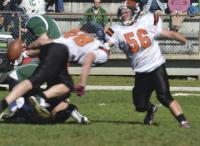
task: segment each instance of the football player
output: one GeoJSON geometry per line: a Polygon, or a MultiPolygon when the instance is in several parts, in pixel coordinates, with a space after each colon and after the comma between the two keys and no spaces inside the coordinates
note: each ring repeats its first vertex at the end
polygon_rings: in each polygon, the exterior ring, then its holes
{"type": "MultiPolygon", "coordinates": [[[[64,34],[64,37],[58,39],[54,39],[53,42],[60,43],[64,44],[68,49],[69,53],[69,61],[71,62],[75,62],[82,65],[82,69],[80,82],[76,87],[77,91],[77,95],[82,96],[84,95],[86,82],[92,65],[98,65],[106,62],[108,59],[110,51],[108,47],[104,46],[103,42],[98,39],[93,37],[87,33],[82,30],[84,29],[78,30],[80,29],[74,29],[64,34]]],[[[51,98],[56,98],[60,95],[66,94],[68,91],[65,86],[62,85],[64,84],[57,84],[59,85],[55,85],[47,90],[46,90],[41,93],[36,93],[36,95],[35,96],[31,96],[30,99],[32,103],[37,111],[45,116],[47,113],[47,115],[51,115],[46,111],[45,107],[41,106],[40,103],[40,97],[44,98],[48,101],[50,100],[54,100],[51,98]]],[[[33,50],[29,50],[25,52],[24,51],[23,55],[26,54],[25,56],[31,55],[30,51],[32,51],[33,50]]],[[[55,113],[54,110],[49,110],[53,113],[55,113]]]]}
{"type": "MultiPolygon", "coordinates": [[[[58,39],[54,39],[53,42],[60,43],[61,43],[67,47],[69,51],[69,62],[73,62],[82,65],[82,69],[80,75],[80,82],[75,87],[75,92],[76,90],[78,96],[83,96],[85,93],[85,88],[91,67],[105,63],[108,59],[110,52],[109,46],[105,46],[103,42],[87,33],[81,28],[82,29],[74,29],[69,31],[64,34],[64,37],[62,37],[58,39]]],[[[43,91],[43,93],[39,95],[31,96],[32,103],[35,105],[37,110],[41,113],[46,111],[44,107],[40,106],[40,102],[37,97],[45,98],[43,99],[50,100],[58,97],[57,93],[58,95],[66,94],[66,91],[67,93],[66,87],[61,84],[57,84],[59,85],[55,85],[47,90],[43,91]]]]}
{"type": "MultiPolygon", "coordinates": [[[[68,98],[70,97],[70,94],[65,95],[58,98],[52,99],[45,101],[43,98],[37,97],[40,102],[40,106],[44,107],[46,111],[38,112],[38,110],[32,105],[28,99],[32,98],[29,96],[41,93],[44,89],[38,89],[27,93],[10,104],[7,110],[3,112],[0,116],[5,122],[24,123],[35,123],[39,124],[54,123],[62,123],[66,121],[69,117],[73,117],[78,123],[85,124],[89,124],[89,122],[88,118],[84,116],[80,113],[75,105],[70,103],[68,98]]],[[[11,91],[14,86],[21,81],[29,77],[35,70],[38,64],[34,64],[30,63],[32,64],[25,64],[20,66],[16,69],[10,72],[5,81],[9,86],[9,90],[11,91]]]]}
{"type": "Polygon", "coordinates": [[[134,87],[132,91],[133,102],[137,111],[140,112],[147,112],[147,113],[144,119],[144,123],[149,125],[152,124],[154,115],[157,109],[156,105],[152,104],[150,101],[150,97],[153,91],[155,90],[158,100],[166,107],[171,111],[173,116],[177,119],[180,124],[180,127],[188,128],[191,126],[184,115],[181,107],[179,103],[174,99],[172,97],[170,93],[168,78],[165,65],[165,60],[161,52],[158,42],[155,38],[161,36],[173,39],[187,45],[189,44],[185,37],[178,33],[170,31],[163,29],[162,25],[162,21],[160,17],[152,13],[147,14],[142,16],[139,16],[138,10],[134,2],[130,0],[125,0],[120,6],[117,13],[120,23],[112,26],[106,32],[107,36],[109,45],[117,45],[127,56],[130,59],[132,67],[136,74],[135,77],[135,83],[134,87]]]}
{"type": "Polygon", "coordinates": [[[23,10],[24,14],[30,17],[35,14],[42,14],[46,13],[45,9],[46,5],[45,0],[27,0],[29,1],[25,0],[21,0],[20,4],[19,2],[17,3],[19,3],[18,6],[20,8],[23,10]]]}
{"type": "MultiPolygon", "coordinates": [[[[29,18],[26,26],[29,32],[31,32],[33,36],[35,36],[36,40],[32,42],[28,45],[28,49],[33,49],[37,47],[40,51],[39,56],[40,61],[38,66],[37,66],[35,71],[26,79],[17,84],[7,96],[1,101],[0,106],[0,112],[4,111],[9,105],[21,96],[22,96],[28,92],[33,91],[38,88],[45,82],[47,83],[48,87],[49,88],[57,84],[60,84],[66,88],[66,94],[73,90],[73,82],[71,77],[68,73],[66,66],[68,62],[68,49],[67,47],[63,45],[58,43],[52,42],[52,39],[55,39],[61,37],[61,33],[59,28],[55,21],[50,17],[43,15],[39,14],[41,15],[35,15],[29,18]]],[[[35,7],[34,12],[38,12],[39,7],[35,7]]],[[[63,96],[65,94],[60,94],[56,96],[62,95],[63,96]]]]}
{"type": "Polygon", "coordinates": [[[4,16],[10,18],[11,16],[10,20],[6,19],[8,20],[6,21],[13,21],[14,27],[12,30],[12,34],[14,38],[18,38],[19,36],[19,31],[23,32],[22,33],[22,38],[24,38],[28,43],[33,39],[30,33],[26,33],[25,25],[28,19],[34,14],[44,14],[45,12],[45,7],[46,5],[45,0],[11,0],[11,1],[9,0],[9,9],[12,11],[16,12],[16,11],[20,13],[21,22],[20,20],[19,22],[19,16],[16,14],[8,14],[4,16]],[[21,29],[20,31],[19,29],[19,25],[20,25],[21,29]],[[27,38],[28,35],[28,40],[27,38]],[[19,24],[20,22],[21,24],[19,24]]]}
{"type": "Polygon", "coordinates": [[[105,44],[100,40],[96,38],[85,32],[85,30],[81,28],[82,29],[73,29],[67,32],[65,32],[63,37],[58,39],[53,40],[58,43],[61,43],[67,46],[69,50],[69,58],[70,62],[75,62],[81,65],[82,65],[82,69],[80,81],[79,85],[85,87],[87,79],[91,66],[96,66],[105,63],[108,59],[110,53],[110,49],[109,46],[105,46],[105,44]]]}

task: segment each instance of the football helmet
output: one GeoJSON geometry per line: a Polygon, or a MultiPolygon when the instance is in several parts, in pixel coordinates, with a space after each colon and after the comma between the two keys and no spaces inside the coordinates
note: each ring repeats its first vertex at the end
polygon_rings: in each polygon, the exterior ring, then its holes
{"type": "Polygon", "coordinates": [[[19,8],[21,8],[24,12],[26,15],[39,14],[43,14],[45,13],[45,9],[46,5],[45,0],[22,0],[20,4],[19,3],[19,8]]]}
{"type": "Polygon", "coordinates": [[[139,6],[137,6],[134,0],[125,0],[125,2],[124,0],[118,9],[117,14],[118,19],[120,20],[123,25],[130,25],[134,22],[136,22],[134,21],[138,18],[140,11],[140,10],[139,6]],[[124,12],[126,11],[131,11],[131,16],[129,20],[123,20],[122,17],[123,12],[124,12]]]}

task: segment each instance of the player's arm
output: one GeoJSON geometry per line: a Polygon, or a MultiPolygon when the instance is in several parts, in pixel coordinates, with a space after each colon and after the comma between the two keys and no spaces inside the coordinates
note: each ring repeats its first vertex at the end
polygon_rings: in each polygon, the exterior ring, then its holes
{"type": "Polygon", "coordinates": [[[92,64],[94,62],[95,58],[95,54],[93,52],[89,52],[86,57],[83,66],[82,64],[82,68],[80,78],[80,84],[79,82],[80,85],[85,87],[87,82],[88,76],[89,75],[92,64]]]}
{"type": "Polygon", "coordinates": [[[99,46],[99,50],[93,51],[92,53],[92,51],[87,54],[84,60],[84,64],[82,66],[81,76],[80,81],[80,85],[85,86],[86,86],[86,84],[90,71],[92,64],[97,64],[95,65],[105,63],[107,61],[110,54],[110,47],[108,43],[105,43],[99,46]]]}
{"type": "Polygon", "coordinates": [[[93,52],[89,52],[85,58],[84,63],[83,63],[81,72],[80,76],[80,80],[79,84],[75,85],[74,89],[78,96],[83,96],[85,93],[85,88],[87,81],[90,71],[93,61],[94,63],[95,58],[95,54],[93,52]]]}
{"type": "Polygon", "coordinates": [[[181,34],[177,32],[165,30],[163,29],[160,34],[160,36],[167,37],[167,38],[175,40],[181,42],[183,44],[185,44],[187,41],[187,39],[181,34]]]}
{"type": "Polygon", "coordinates": [[[50,39],[49,38],[47,34],[48,33],[45,33],[43,34],[33,42],[29,44],[28,49],[33,49],[37,48],[41,46],[49,43],[53,41],[50,39]]]}
{"type": "Polygon", "coordinates": [[[33,57],[38,57],[38,56],[40,52],[40,50],[39,49],[35,49],[33,50],[25,50],[22,54],[22,55],[24,58],[33,57]]]}

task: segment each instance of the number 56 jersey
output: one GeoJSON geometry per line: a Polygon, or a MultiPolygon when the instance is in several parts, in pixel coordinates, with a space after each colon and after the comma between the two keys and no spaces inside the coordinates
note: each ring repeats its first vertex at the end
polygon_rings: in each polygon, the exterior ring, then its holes
{"type": "Polygon", "coordinates": [[[113,43],[113,44],[118,46],[127,56],[130,60],[134,71],[137,72],[150,72],[152,71],[165,62],[165,60],[161,53],[159,45],[157,40],[155,40],[155,37],[159,36],[162,30],[162,21],[158,16],[151,13],[149,13],[143,16],[142,16],[135,22],[131,25],[130,26],[126,26],[121,24],[116,24],[109,28],[106,32],[107,39],[113,43]]]}
{"type": "Polygon", "coordinates": [[[65,33],[64,36],[58,39],[55,39],[54,42],[63,44],[67,46],[69,51],[69,61],[72,62],[76,62],[79,64],[84,64],[85,59],[88,53],[91,52],[95,55],[95,60],[93,61],[93,65],[101,64],[106,62],[108,59],[109,52],[109,48],[106,48],[105,50],[103,43],[98,40],[87,33],[84,32],[79,30],[80,29],[74,29],[70,31],[65,33]]]}

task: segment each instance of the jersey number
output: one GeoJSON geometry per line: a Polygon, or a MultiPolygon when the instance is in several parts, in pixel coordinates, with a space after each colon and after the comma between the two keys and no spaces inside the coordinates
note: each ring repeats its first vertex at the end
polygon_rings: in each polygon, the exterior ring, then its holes
{"type": "Polygon", "coordinates": [[[75,36],[73,40],[74,40],[74,41],[77,45],[82,47],[83,46],[87,44],[88,43],[92,42],[94,39],[88,35],[86,34],[78,34],[79,30],[73,30],[69,32],[66,32],[64,35],[65,39],[66,38],[73,36],[75,36]]]}
{"type": "MultiPolygon", "coordinates": [[[[135,38],[134,40],[134,36],[133,32],[131,32],[124,34],[124,37],[126,41],[130,46],[130,49],[132,53],[136,53],[139,49],[139,44],[135,38]]],[[[141,45],[141,47],[145,49],[146,48],[147,48],[151,45],[151,41],[149,37],[144,35],[148,34],[147,33],[147,31],[143,29],[139,29],[137,32],[137,36],[141,45]]]]}

